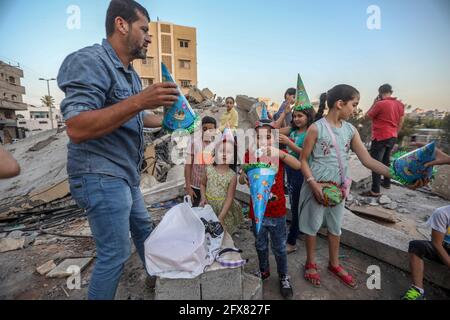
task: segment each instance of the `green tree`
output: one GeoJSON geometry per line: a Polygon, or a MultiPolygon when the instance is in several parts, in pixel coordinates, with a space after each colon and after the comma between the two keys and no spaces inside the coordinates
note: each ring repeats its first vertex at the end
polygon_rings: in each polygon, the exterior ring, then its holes
{"type": "Polygon", "coordinates": [[[401,129],[398,135],[398,144],[401,146],[405,137],[410,137],[414,132],[414,130],[418,123],[418,121],[413,120],[407,117],[406,117],[404,121],[401,129]]]}
{"type": "Polygon", "coordinates": [[[44,103],[42,104],[50,108],[54,108],[55,102],[54,98],[51,96],[46,95],[41,98],[41,102],[44,103]]]}

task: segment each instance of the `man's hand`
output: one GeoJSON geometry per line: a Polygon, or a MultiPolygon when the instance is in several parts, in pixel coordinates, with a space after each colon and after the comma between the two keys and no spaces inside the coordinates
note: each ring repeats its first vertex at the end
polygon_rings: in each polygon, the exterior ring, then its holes
{"type": "Polygon", "coordinates": [[[166,107],[170,107],[178,100],[179,92],[175,83],[165,82],[152,85],[142,91],[138,94],[138,98],[143,109],[155,109],[162,106],[166,107]]]}
{"type": "MultiPolygon", "coordinates": [[[[450,155],[449,155],[445,153],[441,150],[440,149],[436,149],[436,160],[430,162],[426,164],[425,163],[425,167],[428,167],[440,165],[450,165],[450,155]]],[[[427,144],[421,143],[416,142],[411,144],[412,146],[419,147],[419,148],[424,146],[427,144]]]]}
{"type": "Polygon", "coordinates": [[[20,174],[20,167],[16,160],[11,156],[12,155],[0,146],[0,179],[9,178],[15,177],[16,176],[20,174]]]}

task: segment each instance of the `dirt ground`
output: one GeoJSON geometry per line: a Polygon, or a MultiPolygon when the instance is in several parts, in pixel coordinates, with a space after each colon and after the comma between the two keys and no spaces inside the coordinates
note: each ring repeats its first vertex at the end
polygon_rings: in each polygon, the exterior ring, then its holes
{"type": "MultiPolygon", "coordinates": [[[[84,238],[59,238],[57,243],[38,245],[32,245],[24,249],[0,254],[0,299],[51,300],[81,300],[86,299],[90,276],[93,268],[93,262],[82,272],[82,284],[80,290],[68,290],[66,284],[66,279],[50,279],[40,275],[36,271],[36,267],[52,259],[58,261],[70,257],[88,257],[95,256],[95,246],[92,239],[84,238]]],[[[319,289],[311,287],[302,277],[301,268],[305,262],[305,251],[303,241],[299,240],[299,250],[288,257],[288,263],[294,289],[294,299],[298,300],[359,299],[367,300],[382,299],[398,299],[410,284],[409,275],[402,271],[359,252],[347,247],[342,247],[341,252],[343,265],[357,277],[359,284],[359,289],[353,290],[346,287],[326,272],[328,250],[325,238],[320,238],[318,242],[318,262],[321,270],[323,286],[319,289]],[[381,270],[381,290],[367,290],[366,282],[369,276],[366,272],[367,266],[378,265],[381,270]]],[[[154,289],[149,281],[137,253],[133,249],[133,253],[127,264],[120,282],[116,298],[120,300],[152,300],[154,296],[154,289]]],[[[254,247],[254,237],[250,230],[250,223],[248,220],[234,236],[236,246],[244,251],[243,257],[249,259],[249,263],[245,267],[245,272],[254,273],[258,270],[257,256],[254,247]]],[[[269,300],[281,299],[279,292],[275,261],[272,254],[270,263],[274,274],[264,282],[264,299],[269,300]]],[[[433,300],[450,299],[450,293],[428,283],[426,287],[428,299],[433,300]]],[[[155,218],[159,219],[161,215],[154,214],[155,218]]]]}

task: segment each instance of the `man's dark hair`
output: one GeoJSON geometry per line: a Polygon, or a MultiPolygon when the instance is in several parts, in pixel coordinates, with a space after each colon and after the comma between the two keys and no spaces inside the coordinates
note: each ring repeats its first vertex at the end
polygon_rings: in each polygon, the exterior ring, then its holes
{"type": "Polygon", "coordinates": [[[202,122],[202,126],[208,124],[213,124],[217,129],[217,122],[214,118],[209,116],[205,116],[204,118],[203,116],[202,122]]]}
{"type": "Polygon", "coordinates": [[[388,84],[386,84],[382,85],[379,89],[379,93],[380,95],[385,94],[393,93],[393,91],[392,86],[388,84]]]}
{"type": "Polygon", "coordinates": [[[290,88],[286,90],[284,97],[286,99],[288,95],[296,95],[296,89],[294,88],[290,88]]]}
{"type": "Polygon", "coordinates": [[[121,17],[130,24],[140,19],[138,18],[138,12],[145,16],[150,22],[150,18],[147,10],[141,5],[135,1],[131,0],[112,0],[108,8],[106,18],[106,24],[105,22],[106,29],[106,33],[108,37],[114,33],[115,29],[115,20],[117,17],[121,17]]]}

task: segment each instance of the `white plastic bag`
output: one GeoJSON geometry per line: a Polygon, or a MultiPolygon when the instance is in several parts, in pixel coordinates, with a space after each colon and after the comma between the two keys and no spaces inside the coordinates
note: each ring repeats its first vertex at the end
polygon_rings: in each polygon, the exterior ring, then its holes
{"type": "Polygon", "coordinates": [[[174,207],[167,212],[163,219],[145,242],[145,257],[147,270],[150,275],[164,278],[175,279],[191,279],[196,277],[203,273],[206,267],[213,263],[217,254],[220,250],[223,238],[223,232],[221,236],[214,238],[210,235],[205,233],[205,226],[201,219],[202,217],[207,221],[218,221],[217,217],[210,206],[205,206],[205,208],[192,208],[190,200],[187,196],[184,202],[174,207]]]}

